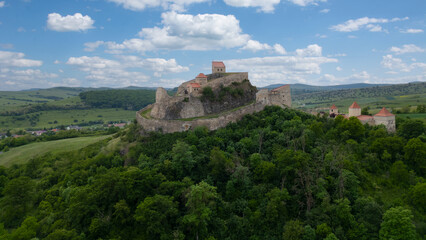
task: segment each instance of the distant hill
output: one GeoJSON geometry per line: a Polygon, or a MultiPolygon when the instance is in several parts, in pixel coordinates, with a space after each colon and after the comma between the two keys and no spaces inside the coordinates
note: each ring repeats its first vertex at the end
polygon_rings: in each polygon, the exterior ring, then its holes
{"type": "Polygon", "coordinates": [[[308,93],[295,95],[291,96],[295,107],[313,108],[320,107],[326,107],[335,104],[339,107],[343,107],[345,110],[353,100],[363,104],[364,106],[379,107],[387,106],[388,107],[394,107],[398,108],[404,106],[415,106],[419,104],[423,104],[426,98],[426,82],[417,82],[419,83],[414,83],[378,86],[372,86],[365,88],[357,88],[323,91],[319,91],[308,93]]]}
{"type": "MultiPolygon", "coordinates": [[[[381,86],[387,86],[391,84],[376,84],[360,83],[348,84],[340,85],[322,86],[318,86],[296,83],[298,84],[290,84],[291,86],[292,95],[297,95],[315,92],[328,91],[335,90],[352,89],[361,88],[365,88],[381,86]]],[[[284,84],[272,84],[274,85],[269,85],[261,88],[272,89],[273,89],[283,85],[284,84]]]]}

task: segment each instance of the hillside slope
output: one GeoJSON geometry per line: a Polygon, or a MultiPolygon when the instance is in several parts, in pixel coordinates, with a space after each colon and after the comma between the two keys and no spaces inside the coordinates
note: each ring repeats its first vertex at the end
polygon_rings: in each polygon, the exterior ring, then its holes
{"type": "Polygon", "coordinates": [[[335,119],[319,118],[296,110],[266,107],[264,111],[251,115],[222,129],[210,132],[203,128],[198,128],[193,131],[170,134],[153,133],[142,137],[136,124],[115,135],[114,144],[104,140],[69,154],[52,154],[31,159],[24,165],[7,168],[0,167],[1,208],[0,215],[0,239],[6,239],[167,239],[331,239],[354,240],[383,238],[419,240],[426,234],[424,199],[426,185],[424,181],[426,148],[424,123],[413,121],[399,122],[398,134],[390,136],[383,128],[363,126],[355,117],[349,120],[339,117],[335,119]]]}

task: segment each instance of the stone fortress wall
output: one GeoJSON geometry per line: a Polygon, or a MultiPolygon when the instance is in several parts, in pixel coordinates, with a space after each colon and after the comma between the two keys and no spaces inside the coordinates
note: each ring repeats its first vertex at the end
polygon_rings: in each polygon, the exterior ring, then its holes
{"type": "MultiPolygon", "coordinates": [[[[211,87],[212,89],[220,87],[222,85],[225,87],[230,85],[234,82],[236,82],[240,83],[247,79],[248,81],[248,72],[234,72],[232,73],[227,73],[230,74],[221,78],[220,77],[220,81],[210,81],[205,84],[202,85],[203,89],[205,87],[211,87]]],[[[183,83],[178,87],[177,96],[181,96],[185,95],[185,91],[187,83],[196,83],[196,79],[194,79],[187,82],[183,83]]],[[[199,96],[199,94],[197,93],[192,93],[191,95],[195,96],[199,96]]]]}
{"type": "MultiPolygon", "coordinates": [[[[284,108],[291,107],[291,94],[289,85],[285,85],[272,90],[263,89],[257,92],[253,92],[253,87],[248,80],[248,72],[240,72],[238,73],[225,73],[216,78],[213,74],[208,82],[201,83],[199,79],[195,78],[180,85],[175,96],[169,96],[167,92],[164,88],[158,88],[156,94],[156,103],[152,104],[137,112],[136,115],[137,122],[142,126],[145,131],[161,131],[164,133],[168,133],[184,131],[200,126],[205,126],[210,130],[214,130],[224,127],[229,123],[238,121],[246,115],[261,111],[263,110],[265,106],[276,105],[284,108]],[[196,91],[188,92],[188,87],[193,85],[199,88],[211,87],[212,91],[236,84],[240,86],[245,86],[246,92],[244,92],[245,98],[229,103],[229,101],[218,104],[213,102],[201,102],[202,91],[196,91]]],[[[217,65],[217,62],[212,63],[217,65]]]]}
{"type": "Polygon", "coordinates": [[[150,119],[145,118],[140,114],[149,109],[152,105],[148,106],[145,108],[137,112],[136,117],[138,123],[142,126],[145,131],[161,131],[164,133],[169,133],[186,131],[200,126],[204,126],[211,130],[216,130],[224,127],[230,123],[235,122],[241,119],[248,114],[252,114],[256,112],[262,111],[266,105],[260,102],[257,102],[240,108],[234,111],[227,112],[220,114],[215,118],[203,119],[198,119],[189,121],[181,120],[150,119]]]}

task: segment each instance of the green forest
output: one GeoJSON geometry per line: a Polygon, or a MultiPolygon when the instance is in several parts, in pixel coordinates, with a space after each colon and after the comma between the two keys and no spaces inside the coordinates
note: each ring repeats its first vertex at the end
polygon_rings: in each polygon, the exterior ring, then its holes
{"type": "Polygon", "coordinates": [[[92,91],[83,92],[79,94],[82,101],[87,105],[94,108],[122,108],[128,110],[137,110],[141,109],[147,105],[155,102],[155,91],[151,90],[142,90],[140,89],[136,90],[114,89],[115,90],[92,91]]]}
{"type": "Polygon", "coordinates": [[[77,151],[46,155],[29,160],[26,164],[0,167],[0,239],[12,240],[19,239],[191,239],[213,239],[356,240],[407,240],[424,239],[426,232],[426,184],[424,180],[426,169],[426,126],[422,121],[397,118],[397,133],[388,134],[383,126],[362,125],[357,118],[346,119],[340,116],[332,119],[310,115],[296,110],[267,107],[262,112],[245,116],[242,120],[215,131],[199,128],[186,132],[167,134],[155,133],[141,134],[142,129],[135,123],[106,139],[77,151]]]}

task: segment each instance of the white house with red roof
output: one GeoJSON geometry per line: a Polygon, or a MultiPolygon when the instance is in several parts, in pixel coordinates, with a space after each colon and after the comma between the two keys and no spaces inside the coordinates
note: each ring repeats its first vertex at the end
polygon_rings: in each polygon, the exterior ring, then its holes
{"type": "MultiPolygon", "coordinates": [[[[384,107],[378,113],[373,116],[367,115],[361,115],[361,108],[356,102],[352,102],[354,103],[349,107],[349,113],[348,115],[344,115],[345,118],[356,117],[363,124],[368,124],[374,126],[380,125],[384,125],[386,128],[388,132],[394,132],[396,131],[395,122],[395,115],[391,113],[384,107]]],[[[332,112],[338,108],[333,104],[330,108],[330,117],[334,117],[335,115],[332,116],[332,112]]]]}

